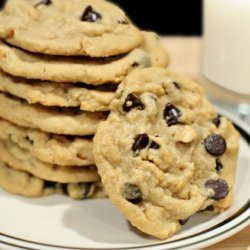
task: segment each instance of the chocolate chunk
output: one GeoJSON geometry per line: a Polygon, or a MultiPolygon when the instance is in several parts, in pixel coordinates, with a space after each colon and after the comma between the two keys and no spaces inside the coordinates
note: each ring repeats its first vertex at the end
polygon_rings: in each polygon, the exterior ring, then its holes
{"type": "Polygon", "coordinates": [[[100,14],[93,9],[92,6],[89,5],[85,10],[81,18],[81,21],[92,22],[96,22],[97,20],[102,18],[101,14],[100,14]]]}
{"type": "Polygon", "coordinates": [[[220,171],[223,169],[223,165],[222,164],[219,160],[220,159],[216,159],[216,165],[215,169],[219,172],[220,171]]]}
{"type": "Polygon", "coordinates": [[[180,90],[180,85],[176,82],[174,81],[173,83],[176,88],[180,90]]]}
{"type": "Polygon", "coordinates": [[[228,185],[226,181],[222,179],[218,179],[216,180],[209,180],[205,183],[205,187],[208,188],[213,189],[214,193],[214,196],[211,198],[217,200],[225,198],[227,196],[229,189],[228,185]]]}
{"type": "Polygon", "coordinates": [[[132,146],[132,150],[135,151],[140,150],[146,147],[147,147],[147,146],[149,142],[149,138],[147,134],[138,134],[135,139],[134,144],[132,146]]]}
{"type": "Polygon", "coordinates": [[[134,62],[132,65],[133,68],[134,66],[134,68],[139,66],[139,63],[138,62],[134,62]]]}
{"type": "Polygon", "coordinates": [[[142,110],[146,107],[145,106],[141,101],[140,98],[133,94],[129,94],[125,100],[125,101],[122,107],[123,107],[123,111],[128,112],[132,109],[135,108],[140,109],[138,110],[142,110]]]}
{"type": "Polygon", "coordinates": [[[221,115],[217,115],[217,117],[215,117],[212,121],[216,126],[218,128],[221,122],[220,117],[221,119],[221,115]]]}
{"type": "Polygon", "coordinates": [[[206,151],[211,154],[215,156],[219,156],[223,154],[226,150],[227,147],[225,139],[220,135],[218,134],[212,134],[208,136],[207,137],[204,141],[205,145],[205,147],[206,151]]]}
{"type": "Polygon", "coordinates": [[[142,193],[139,187],[136,185],[129,183],[125,183],[124,189],[123,192],[123,197],[128,201],[134,204],[137,204],[143,200],[142,197],[142,193]]]}
{"type": "Polygon", "coordinates": [[[34,6],[35,7],[37,7],[41,5],[45,5],[48,6],[52,4],[52,1],[50,0],[43,0],[41,1],[34,6]]]}
{"type": "Polygon", "coordinates": [[[150,148],[155,149],[159,149],[160,147],[161,146],[157,143],[153,141],[152,140],[150,147],[150,148]]]}
{"type": "Polygon", "coordinates": [[[190,217],[186,218],[188,219],[179,220],[180,225],[185,225],[186,224],[190,217]]]}
{"type": "Polygon", "coordinates": [[[166,121],[169,127],[170,126],[171,126],[179,123],[179,119],[181,116],[181,111],[173,105],[170,103],[168,103],[165,108],[163,116],[166,121]]]}

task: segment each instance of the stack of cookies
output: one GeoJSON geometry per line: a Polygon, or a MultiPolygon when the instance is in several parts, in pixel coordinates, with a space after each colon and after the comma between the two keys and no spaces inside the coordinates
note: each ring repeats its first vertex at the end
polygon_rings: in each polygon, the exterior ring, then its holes
{"type": "Polygon", "coordinates": [[[102,0],[9,0],[0,15],[0,78],[0,186],[13,193],[33,197],[37,197],[54,193],[67,193],[73,198],[80,199],[90,197],[99,197],[105,195],[97,171],[92,153],[93,144],[92,139],[100,122],[107,118],[109,111],[109,106],[119,83],[134,69],[152,66],[165,67],[169,61],[166,53],[159,43],[157,36],[153,33],[140,31],[131,23],[122,10],[110,3],[102,0]]]}
{"type": "Polygon", "coordinates": [[[239,135],[229,120],[219,115],[207,99],[203,89],[191,80],[171,73],[161,67],[166,67],[168,59],[155,34],[138,30],[120,9],[112,4],[103,0],[9,0],[5,8],[0,15],[0,186],[13,193],[33,197],[56,193],[64,193],[76,199],[105,196],[106,191],[111,200],[131,223],[143,232],[161,239],[166,239],[178,231],[194,213],[202,211],[222,212],[232,204],[234,179],[238,148],[239,135]]]}

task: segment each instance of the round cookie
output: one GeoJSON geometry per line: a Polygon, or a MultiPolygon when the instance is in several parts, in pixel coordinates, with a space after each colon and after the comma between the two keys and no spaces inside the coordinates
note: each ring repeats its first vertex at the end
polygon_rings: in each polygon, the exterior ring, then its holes
{"type": "Polygon", "coordinates": [[[135,71],[125,78],[118,90],[111,104],[111,112],[107,120],[100,124],[94,138],[94,158],[104,186],[111,200],[134,226],[146,233],[161,239],[166,239],[178,231],[191,215],[212,205],[216,207],[218,212],[227,208],[232,200],[232,193],[237,155],[239,135],[231,123],[225,118],[220,118],[221,125],[214,124],[214,120],[217,116],[216,110],[208,101],[202,88],[191,80],[186,78],[180,77],[160,68],[149,68],[135,71]],[[218,163],[225,167],[218,171],[218,163]]]}
{"type": "Polygon", "coordinates": [[[52,164],[67,166],[86,166],[94,164],[93,153],[92,155],[93,144],[92,140],[82,137],[66,136],[62,135],[50,134],[36,129],[28,128],[17,126],[7,121],[0,119],[0,140],[9,140],[21,148],[28,150],[31,155],[44,162],[52,164]]]}
{"type": "Polygon", "coordinates": [[[68,0],[52,0],[48,1],[36,0],[9,0],[4,9],[0,14],[0,37],[9,43],[29,51],[55,55],[86,55],[92,57],[104,57],[121,54],[130,51],[141,43],[143,38],[139,30],[130,23],[123,11],[111,3],[101,0],[74,0],[69,2],[68,0]]]}
{"type": "Polygon", "coordinates": [[[0,71],[0,91],[19,97],[28,101],[28,103],[33,104],[38,103],[44,106],[74,107],[79,107],[80,110],[92,112],[99,111],[107,111],[115,92],[114,91],[116,87],[115,84],[113,88],[109,85],[95,88],[91,88],[83,84],[76,84],[72,85],[67,83],[62,83],[44,82],[33,80],[28,80],[23,78],[15,77],[6,74],[2,71],[0,71]]]}
{"type": "Polygon", "coordinates": [[[27,197],[40,197],[48,195],[57,194],[65,194],[74,199],[99,198],[106,197],[105,192],[100,182],[88,182],[84,183],[68,184],[64,184],[53,182],[45,181],[41,179],[31,175],[25,172],[17,170],[11,168],[7,165],[0,161],[0,187],[9,192],[15,194],[21,195],[27,197]]]}
{"type": "Polygon", "coordinates": [[[22,100],[0,93],[0,117],[18,125],[31,128],[37,128],[49,133],[72,135],[77,135],[81,136],[86,135],[94,135],[98,125],[101,121],[105,119],[105,114],[98,112],[92,112],[94,113],[79,111],[81,110],[75,108],[66,109],[54,107],[46,107],[39,105],[31,105],[22,100]]]}
{"type": "Polygon", "coordinates": [[[138,67],[143,67],[142,68],[151,66],[150,58],[148,53],[142,49],[139,48],[135,49],[127,54],[119,56],[106,58],[97,58],[93,59],[85,57],[74,57],[52,56],[32,53],[13,47],[11,47],[4,43],[0,43],[0,68],[4,71],[12,75],[32,79],[37,79],[58,82],[66,82],[73,83],[82,82],[86,84],[99,85],[106,83],[112,83],[117,84],[131,71],[138,67]]]}
{"type": "Polygon", "coordinates": [[[95,166],[82,166],[84,167],[76,166],[63,166],[55,165],[47,163],[40,161],[34,157],[26,150],[19,147],[13,143],[9,141],[0,141],[0,152],[1,150],[0,159],[1,161],[7,164],[14,169],[24,171],[29,173],[39,178],[50,181],[62,183],[70,183],[89,182],[98,181],[99,179],[95,166]]]}

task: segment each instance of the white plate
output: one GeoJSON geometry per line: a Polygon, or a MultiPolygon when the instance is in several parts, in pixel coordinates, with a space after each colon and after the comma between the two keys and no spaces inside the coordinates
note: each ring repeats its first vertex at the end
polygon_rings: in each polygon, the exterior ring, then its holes
{"type": "Polygon", "coordinates": [[[48,250],[97,249],[191,249],[198,249],[213,244],[226,238],[237,232],[249,224],[250,220],[250,132],[250,128],[236,117],[222,110],[218,110],[223,114],[231,118],[234,122],[242,131],[235,190],[235,198],[232,207],[222,214],[214,216],[203,214],[197,214],[192,217],[179,233],[167,241],[161,241],[146,236],[131,228],[124,218],[120,214],[114,206],[106,199],[79,201],[75,201],[63,196],[54,196],[38,199],[28,199],[12,195],[0,190],[0,249],[5,250],[13,249],[48,250]]]}

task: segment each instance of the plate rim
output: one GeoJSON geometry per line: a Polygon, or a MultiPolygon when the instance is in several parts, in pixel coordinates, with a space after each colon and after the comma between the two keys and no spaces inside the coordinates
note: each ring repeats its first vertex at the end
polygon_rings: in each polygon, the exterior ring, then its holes
{"type": "MultiPolygon", "coordinates": [[[[194,249],[194,247],[199,247],[197,249],[201,247],[206,247],[212,244],[214,244],[229,237],[238,232],[250,224],[250,198],[240,209],[231,216],[218,224],[212,227],[201,232],[184,238],[171,241],[164,242],[160,242],[145,244],[138,246],[125,247],[121,249],[125,249],[129,250],[136,249],[152,249],[156,250],[161,249],[165,246],[164,250],[165,249],[181,249],[194,249]],[[196,240],[194,242],[194,236],[196,240]],[[218,232],[218,228],[220,229],[218,232]]],[[[48,244],[40,242],[34,242],[30,240],[26,240],[13,236],[5,234],[0,232],[0,243],[10,247],[15,247],[20,249],[39,250],[87,250],[114,249],[120,249],[116,247],[114,248],[93,248],[61,246],[60,245],[48,244]]],[[[218,113],[222,114],[230,119],[236,126],[239,131],[241,135],[250,146],[250,130],[248,125],[235,114],[220,107],[216,106],[218,113]]]]}

